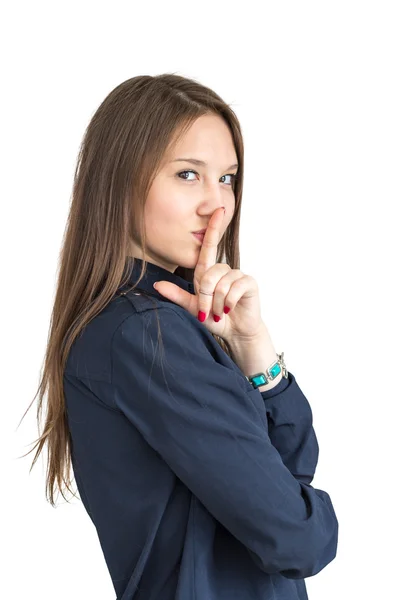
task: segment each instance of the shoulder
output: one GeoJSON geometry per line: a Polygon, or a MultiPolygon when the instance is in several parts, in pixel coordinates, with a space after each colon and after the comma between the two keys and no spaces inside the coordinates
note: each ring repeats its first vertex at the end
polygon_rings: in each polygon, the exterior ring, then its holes
{"type": "Polygon", "coordinates": [[[152,296],[142,295],[132,299],[132,292],[124,297],[131,303],[133,309],[130,314],[126,314],[114,331],[112,342],[112,347],[117,347],[126,340],[131,344],[144,343],[148,345],[155,340],[160,340],[160,336],[171,344],[178,343],[182,348],[187,344],[199,344],[199,348],[205,348],[210,341],[216,343],[213,337],[200,322],[183,308],[173,302],[161,300],[152,296]]]}
{"type": "Polygon", "coordinates": [[[75,340],[70,350],[65,368],[65,372],[80,378],[83,377],[111,382],[113,352],[132,351],[135,345],[139,346],[156,344],[160,334],[162,339],[174,339],[178,344],[182,344],[184,340],[195,340],[202,345],[207,341],[207,335],[211,337],[201,324],[182,308],[168,301],[164,301],[144,292],[129,291],[115,296],[100,313],[87,324],[75,340]]]}
{"type": "Polygon", "coordinates": [[[83,377],[108,381],[110,376],[111,354],[111,344],[116,331],[120,328],[123,322],[133,316],[149,310],[149,299],[131,293],[124,295],[116,294],[111,300],[91,321],[86,324],[74,341],[69,352],[64,372],[79,377],[83,377]]]}

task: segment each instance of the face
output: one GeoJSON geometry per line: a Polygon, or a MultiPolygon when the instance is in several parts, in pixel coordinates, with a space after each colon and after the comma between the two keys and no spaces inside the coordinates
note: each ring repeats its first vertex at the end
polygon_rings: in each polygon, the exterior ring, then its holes
{"type": "MultiPolygon", "coordinates": [[[[224,206],[226,210],[221,237],[224,233],[233,215],[235,206],[234,177],[238,169],[235,165],[238,161],[230,130],[222,118],[216,115],[205,115],[198,118],[171,152],[167,152],[161,169],[151,186],[145,205],[145,217],[147,252],[145,259],[173,273],[178,266],[195,269],[201,245],[191,232],[206,228],[212,215],[217,208],[224,206]],[[203,160],[207,165],[196,165],[188,161],[175,161],[179,158],[203,160]]],[[[140,246],[132,242],[131,256],[143,258],[140,246]]]]}

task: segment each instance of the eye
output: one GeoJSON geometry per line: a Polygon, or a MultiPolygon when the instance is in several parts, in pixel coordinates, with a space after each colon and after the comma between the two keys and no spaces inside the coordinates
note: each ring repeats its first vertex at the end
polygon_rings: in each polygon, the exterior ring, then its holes
{"type": "MultiPolygon", "coordinates": [[[[182,171],[178,173],[177,172],[177,176],[181,178],[180,176],[187,173],[199,174],[193,170],[185,170],[187,171],[182,171]]],[[[189,181],[191,181],[186,178],[183,178],[184,180],[189,181]]],[[[194,179],[190,180],[193,181],[193,180],[194,179]]]]}
{"type": "MultiPolygon", "coordinates": [[[[178,177],[187,181],[194,181],[194,179],[189,180],[189,179],[184,178],[180,177],[182,175],[188,173],[193,173],[194,175],[198,175],[198,173],[196,171],[192,170],[187,170],[177,173],[177,175],[178,177]]],[[[223,176],[221,177],[231,177],[231,183],[227,184],[233,186],[234,183],[237,176],[236,174],[232,173],[231,173],[223,176]]]]}
{"type": "Polygon", "coordinates": [[[233,178],[231,180],[231,184],[229,185],[233,185],[236,179],[236,174],[231,173],[231,174],[224,175],[223,177],[229,177],[233,178]]]}

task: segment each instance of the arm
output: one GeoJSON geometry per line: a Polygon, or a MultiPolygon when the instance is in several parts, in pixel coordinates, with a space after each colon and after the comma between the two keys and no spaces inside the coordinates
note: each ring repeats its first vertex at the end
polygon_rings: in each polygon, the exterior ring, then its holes
{"type": "Polygon", "coordinates": [[[283,390],[272,396],[272,391],[262,393],[267,415],[269,436],[273,445],[277,448],[285,465],[297,479],[310,484],[314,477],[319,455],[319,446],[313,424],[313,416],[311,407],[292,373],[288,371],[288,379],[283,381],[287,384],[283,390]]]}
{"type": "MultiPolygon", "coordinates": [[[[268,424],[268,431],[271,442],[278,451],[285,465],[296,478],[310,485],[313,479],[318,461],[319,449],[317,438],[313,426],[313,417],[310,404],[298,385],[294,375],[288,371],[288,379],[283,378],[281,373],[271,382],[258,388],[265,404],[268,424]]],[[[234,341],[229,344],[233,354],[234,361],[246,376],[263,371],[276,360],[276,351],[271,340],[267,329],[265,327],[258,338],[246,343],[234,341]]]]}
{"type": "Polygon", "coordinates": [[[112,348],[112,377],[116,405],[141,433],[146,441],[163,459],[171,469],[221,524],[245,546],[257,566],[266,573],[278,573],[293,579],[312,576],[324,568],[336,555],[338,524],[329,494],[297,480],[286,467],[268,435],[265,413],[259,412],[256,402],[262,403],[257,389],[249,393],[232,370],[216,362],[205,346],[201,332],[195,328],[171,306],[130,315],[115,332],[112,348]],[[156,311],[159,315],[162,340],[161,349],[159,344],[156,311]]]}

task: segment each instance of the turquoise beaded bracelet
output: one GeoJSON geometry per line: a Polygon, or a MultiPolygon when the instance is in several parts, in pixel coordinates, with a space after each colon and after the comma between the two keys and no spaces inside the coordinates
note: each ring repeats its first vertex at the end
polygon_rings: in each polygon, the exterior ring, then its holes
{"type": "Polygon", "coordinates": [[[277,354],[278,359],[273,363],[270,366],[265,373],[261,372],[245,378],[254,386],[252,387],[256,389],[274,380],[282,370],[283,377],[288,378],[288,373],[284,359],[284,353],[282,350],[282,354],[277,354]]]}

